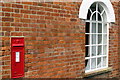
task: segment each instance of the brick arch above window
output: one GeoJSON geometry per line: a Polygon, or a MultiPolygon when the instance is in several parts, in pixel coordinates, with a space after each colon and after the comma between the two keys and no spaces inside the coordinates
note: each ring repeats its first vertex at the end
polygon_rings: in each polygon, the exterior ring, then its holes
{"type": "Polygon", "coordinates": [[[111,0],[83,0],[81,6],[80,7],[79,14],[79,18],[87,20],[85,19],[87,19],[87,15],[89,7],[93,4],[93,3],[98,2],[103,6],[107,15],[107,22],[115,22],[115,16],[113,7],[110,1],[111,0]]]}

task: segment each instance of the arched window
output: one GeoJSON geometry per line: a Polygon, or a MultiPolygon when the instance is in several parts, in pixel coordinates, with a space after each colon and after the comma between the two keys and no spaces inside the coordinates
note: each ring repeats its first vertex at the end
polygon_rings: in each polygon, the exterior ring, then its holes
{"type": "Polygon", "coordinates": [[[86,52],[85,53],[85,72],[88,72],[97,70],[102,69],[108,67],[108,54],[109,50],[108,52],[109,40],[109,23],[114,22],[115,22],[115,17],[114,10],[110,1],[111,0],[83,0],[81,6],[80,5],[79,18],[80,18],[86,21],[86,27],[85,25],[86,30],[85,34],[86,38],[85,45],[86,52]]]}
{"type": "Polygon", "coordinates": [[[85,50],[86,48],[85,59],[85,72],[87,72],[97,70],[108,67],[108,36],[109,36],[108,32],[107,19],[106,12],[104,8],[100,3],[96,2],[92,4],[88,10],[87,18],[86,23],[86,34],[85,32],[86,37],[85,48],[86,46],[85,50]]]}

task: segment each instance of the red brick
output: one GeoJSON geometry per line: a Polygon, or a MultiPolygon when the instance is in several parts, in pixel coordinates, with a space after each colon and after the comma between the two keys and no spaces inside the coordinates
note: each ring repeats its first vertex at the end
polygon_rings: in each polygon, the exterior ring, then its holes
{"type": "Polygon", "coordinates": [[[22,4],[32,5],[34,3],[32,2],[22,2],[22,4]]]}
{"type": "Polygon", "coordinates": [[[30,21],[30,19],[21,19],[20,21],[25,23],[29,23],[30,21]]]}
{"type": "Polygon", "coordinates": [[[10,60],[10,56],[6,56],[2,57],[2,59],[3,61],[10,60]]]}
{"type": "Polygon", "coordinates": [[[12,17],[22,17],[22,14],[14,13],[12,13],[12,17]]]}
{"type": "Polygon", "coordinates": [[[6,69],[7,70],[12,68],[9,66],[3,66],[2,69],[5,70],[6,69]]]}
{"type": "Polygon", "coordinates": [[[17,8],[23,8],[23,5],[16,4],[12,4],[12,7],[17,8]]]}
{"type": "Polygon", "coordinates": [[[2,76],[3,80],[5,78],[11,78],[11,76],[9,75],[4,75],[2,76]]]}
{"type": "Polygon", "coordinates": [[[2,11],[5,12],[13,12],[13,9],[11,8],[2,8],[2,11]]]}
{"type": "Polygon", "coordinates": [[[11,3],[2,3],[2,6],[5,7],[11,7],[11,3]]]}
{"type": "Polygon", "coordinates": [[[10,14],[11,13],[4,13],[4,16],[8,16],[9,18],[10,14]]]}
{"type": "Polygon", "coordinates": [[[14,18],[10,18],[4,17],[3,16],[2,21],[6,21],[13,22],[14,20],[14,18]]]}
{"type": "Polygon", "coordinates": [[[10,22],[4,22],[3,21],[2,26],[10,26],[10,22]]]}
{"type": "Polygon", "coordinates": [[[11,36],[22,36],[22,32],[11,32],[11,36]]]}
{"type": "Polygon", "coordinates": [[[31,14],[31,11],[29,10],[21,10],[21,13],[31,14]]]}
{"type": "Polygon", "coordinates": [[[14,31],[15,30],[14,27],[3,27],[2,30],[5,31],[14,31]]]}

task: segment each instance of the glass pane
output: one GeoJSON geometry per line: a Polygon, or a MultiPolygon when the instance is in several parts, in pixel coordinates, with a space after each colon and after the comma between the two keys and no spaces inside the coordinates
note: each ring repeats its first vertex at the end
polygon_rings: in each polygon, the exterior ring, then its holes
{"type": "Polygon", "coordinates": [[[97,58],[97,67],[100,68],[101,66],[101,58],[97,58]]]}
{"type": "Polygon", "coordinates": [[[92,46],[92,56],[96,56],[96,46],[92,46]]]}
{"type": "Polygon", "coordinates": [[[103,57],[103,66],[104,68],[107,64],[107,61],[106,63],[107,59],[106,57],[103,57]]]}
{"type": "Polygon", "coordinates": [[[92,33],[96,33],[96,23],[92,23],[92,33]]]}
{"type": "Polygon", "coordinates": [[[98,35],[98,44],[102,44],[102,35],[100,35],[102,34],[98,35]]]}
{"type": "Polygon", "coordinates": [[[106,55],[107,53],[107,46],[105,46],[107,45],[103,46],[103,54],[106,55]]]}
{"type": "Polygon", "coordinates": [[[103,36],[103,44],[107,44],[107,34],[106,34],[104,35],[103,36]]]}
{"type": "Polygon", "coordinates": [[[96,3],[93,3],[91,7],[89,8],[93,11],[92,12],[96,11],[96,3]]]}
{"type": "Polygon", "coordinates": [[[107,33],[107,24],[104,24],[103,29],[103,33],[107,33]]]}
{"type": "Polygon", "coordinates": [[[102,33],[102,23],[98,23],[98,33],[102,33]]]}
{"type": "Polygon", "coordinates": [[[91,61],[91,69],[95,69],[96,67],[96,58],[92,58],[91,61]]]}
{"type": "Polygon", "coordinates": [[[86,22],[86,28],[85,26],[86,30],[85,28],[87,34],[88,33],[90,32],[90,23],[88,22],[86,22]]]}
{"type": "Polygon", "coordinates": [[[86,43],[84,44],[89,45],[90,35],[88,34],[86,34],[86,43]]]}
{"type": "Polygon", "coordinates": [[[92,34],[92,44],[96,44],[96,34],[92,34]]]}
{"type": "Polygon", "coordinates": [[[101,55],[102,53],[102,46],[98,46],[98,55],[101,55]]]}
{"type": "Polygon", "coordinates": [[[90,57],[90,47],[87,46],[86,48],[86,52],[85,57],[90,57]]]}
{"type": "Polygon", "coordinates": [[[92,17],[92,20],[96,21],[96,13],[94,13],[92,17]]]}
{"type": "Polygon", "coordinates": [[[98,5],[98,11],[101,13],[103,11],[103,7],[99,4],[98,5]]]}
{"type": "Polygon", "coordinates": [[[98,13],[97,12],[98,16],[98,21],[102,21],[101,15],[98,13]]]}
{"type": "Polygon", "coordinates": [[[90,68],[90,60],[88,59],[89,60],[85,60],[85,70],[89,70],[90,68]]]}
{"type": "Polygon", "coordinates": [[[105,10],[103,14],[102,15],[104,23],[105,22],[107,21],[105,10]]]}
{"type": "Polygon", "coordinates": [[[91,14],[91,12],[89,8],[87,16],[87,20],[90,20],[91,14]]]}

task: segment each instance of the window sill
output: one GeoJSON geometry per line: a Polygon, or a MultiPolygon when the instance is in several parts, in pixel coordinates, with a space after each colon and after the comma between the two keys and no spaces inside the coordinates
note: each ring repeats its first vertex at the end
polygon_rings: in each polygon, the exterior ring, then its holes
{"type": "Polygon", "coordinates": [[[84,77],[87,78],[85,77],[90,77],[101,74],[106,73],[112,71],[112,68],[110,67],[107,68],[99,70],[86,73],[85,73],[84,77]]]}

